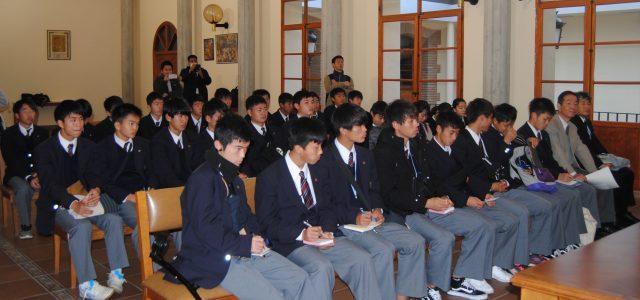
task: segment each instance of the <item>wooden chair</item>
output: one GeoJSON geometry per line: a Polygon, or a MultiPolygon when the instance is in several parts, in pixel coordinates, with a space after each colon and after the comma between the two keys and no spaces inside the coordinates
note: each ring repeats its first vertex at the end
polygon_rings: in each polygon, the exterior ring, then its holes
{"type": "Polygon", "coordinates": [[[257,178],[254,177],[250,178],[242,179],[245,187],[247,203],[252,211],[255,215],[255,191],[256,179],[257,178]]]}
{"type": "Polygon", "coordinates": [[[1,184],[0,189],[2,200],[2,213],[3,217],[2,222],[3,227],[7,227],[9,225],[10,221],[10,216],[9,216],[11,209],[11,198],[13,194],[12,190],[8,187],[1,184]]]}
{"type": "MultiPolygon", "coordinates": [[[[144,290],[144,299],[188,299],[193,298],[187,288],[181,284],[176,284],[163,280],[164,273],[160,272],[154,273],[152,265],[151,252],[150,234],[164,231],[177,230],[181,228],[182,224],[182,219],[180,201],[180,196],[184,187],[171,188],[145,191],[140,191],[136,193],[136,200],[139,236],[140,256],[142,283],[144,290]]],[[[237,298],[219,286],[212,289],[198,288],[197,293],[203,299],[217,299],[232,300],[237,298]]]]}

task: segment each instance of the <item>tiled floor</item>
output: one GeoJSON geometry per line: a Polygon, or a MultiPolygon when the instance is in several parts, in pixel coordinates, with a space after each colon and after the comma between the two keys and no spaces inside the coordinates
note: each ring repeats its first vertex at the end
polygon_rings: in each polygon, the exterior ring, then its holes
{"type": "MultiPolygon", "coordinates": [[[[0,299],[78,299],[77,289],[70,289],[69,264],[69,258],[67,244],[63,242],[62,247],[61,270],[59,274],[54,274],[53,242],[52,237],[43,237],[37,236],[30,240],[19,240],[13,237],[11,226],[1,228],[0,243],[0,299]]],[[[131,267],[124,270],[128,281],[122,294],[116,295],[112,299],[141,299],[139,263],[133,252],[129,237],[127,237],[126,242],[131,267]]],[[[104,242],[98,241],[93,244],[93,256],[99,281],[105,283],[107,274],[109,270],[104,242]]],[[[513,286],[494,282],[490,282],[496,291],[489,299],[519,299],[519,289],[513,286]]],[[[337,281],[334,293],[334,299],[354,299],[344,283],[337,281]]],[[[640,216],[640,205],[636,205],[632,210],[636,216],[640,216]]],[[[444,294],[442,299],[457,299],[457,297],[448,297],[444,294]]],[[[454,258],[458,255],[454,253],[454,258]]]]}

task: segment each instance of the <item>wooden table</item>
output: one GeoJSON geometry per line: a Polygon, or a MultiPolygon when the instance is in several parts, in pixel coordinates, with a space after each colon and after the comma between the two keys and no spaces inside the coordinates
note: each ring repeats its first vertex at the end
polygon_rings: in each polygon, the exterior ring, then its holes
{"type": "Polygon", "coordinates": [[[512,283],[521,288],[521,300],[574,299],[640,299],[640,224],[636,224],[565,255],[521,272],[514,276],[512,283]]]}

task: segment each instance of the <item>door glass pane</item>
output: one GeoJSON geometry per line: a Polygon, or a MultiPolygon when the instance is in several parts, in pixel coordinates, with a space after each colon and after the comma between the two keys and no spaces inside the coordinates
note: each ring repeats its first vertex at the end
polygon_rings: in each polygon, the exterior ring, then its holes
{"type": "MultiPolygon", "coordinates": [[[[382,0],[382,15],[391,15],[402,14],[417,13],[417,8],[418,0],[382,0]]],[[[372,1],[368,0],[366,1],[372,1]]]]}
{"type": "Polygon", "coordinates": [[[382,100],[388,103],[390,103],[395,100],[399,99],[403,99],[408,100],[411,98],[412,88],[412,81],[383,81],[383,91],[382,100]]]}
{"type": "Polygon", "coordinates": [[[431,106],[437,103],[450,102],[456,98],[456,82],[422,82],[419,84],[420,90],[420,100],[428,101],[431,106]]]}
{"type": "Polygon", "coordinates": [[[554,83],[542,83],[542,96],[551,100],[555,104],[557,100],[558,95],[564,91],[568,90],[576,92],[578,91],[582,91],[584,87],[582,83],[578,84],[554,83]]]}
{"type": "Polygon", "coordinates": [[[632,3],[626,3],[607,5],[600,5],[596,6],[596,25],[595,36],[597,42],[610,41],[640,40],[640,2],[634,2],[632,3]]]}
{"type": "Polygon", "coordinates": [[[322,0],[309,0],[308,3],[308,16],[307,23],[310,23],[321,22],[322,6],[322,0]]]}
{"type": "Polygon", "coordinates": [[[398,22],[389,22],[383,23],[383,49],[413,49],[414,43],[414,23],[409,21],[402,21],[398,22]]]}
{"type": "Polygon", "coordinates": [[[321,49],[321,31],[318,27],[317,29],[309,29],[307,32],[307,49],[308,53],[320,53],[321,49]]]}
{"type": "Polygon", "coordinates": [[[284,58],[284,77],[289,78],[301,78],[302,76],[302,55],[285,55],[284,58]]]}
{"type": "Polygon", "coordinates": [[[584,23],[585,7],[565,7],[567,8],[545,9],[543,13],[543,42],[546,43],[571,42],[584,42],[584,23]]]}
{"type": "Polygon", "coordinates": [[[302,30],[290,30],[284,32],[284,52],[287,53],[301,53],[302,51],[302,30]]]}
{"type": "Polygon", "coordinates": [[[444,18],[439,18],[423,20],[421,30],[421,40],[420,44],[422,48],[431,48],[456,47],[456,33],[458,17],[446,17],[444,18]]]}
{"type": "Polygon", "coordinates": [[[285,80],[284,83],[284,92],[294,94],[298,91],[302,89],[302,80],[285,80]]]}
{"type": "Polygon", "coordinates": [[[625,122],[640,122],[638,115],[640,112],[640,85],[600,85],[596,84],[594,87],[593,101],[594,105],[594,117],[596,120],[625,122]]]}
{"type": "Polygon", "coordinates": [[[304,0],[299,0],[295,1],[284,2],[284,25],[299,24],[303,24],[304,6],[304,0]]]}
{"type": "Polygon", "coordinates": [[[321,55],[319,54],[309,54],[307,60],[307,78],[312,79],[320,79],[321,77],[321,55]]]}
{"type": "Polygon", "coordinates": [[[583,80],[584,58],[583,46],[562,46],[557,48],[553,46],[543,47],[542,64],[543,69],[542,80],[583,80]]]}
{"type": "Polygon", "coordinates": [[[422,12],[437,11],[443,10],[458,9],[459,7],[458,2],[459,4],[459,0],[421,0],[422,2],[422,12]]]}
{"type": "Polygon", "coordinates": [[[413,78],[412,74],[413,62],[413,51],[397,51],[393,52],[383,52],[383,79],[409,79],[413,78]]]}
{"type": "Polygon", "coordinates": [[[595,81],[640,81],[640,61],[637,57],[640,53],[640,45],[636,44],[631,44],[627,45],[600,45],[596,46],[595,56],[594,77],[595,81]]]}
{"type": "Polygon", "coordinates": [[[420,68],[420,80],[435,79],[456,79],[456,65],[455,54],[456,50],[441,50],[437,51],[423,51],[420,58],[421,61],[420,68]]]}

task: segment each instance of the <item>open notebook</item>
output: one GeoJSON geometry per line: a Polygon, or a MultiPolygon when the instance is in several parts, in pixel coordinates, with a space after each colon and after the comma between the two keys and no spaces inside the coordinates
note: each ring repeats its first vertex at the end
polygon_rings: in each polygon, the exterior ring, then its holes
{"type": "Polygon", "coordinates": [[[372,230],[382,224],[381,222],[373,222],[368,225],[362,225],[350,224],[344,225],[344,228],[347,229],[358,232],[366,232],[372,230]]]}
{"type": "Polygon", "coordinates": [[[303,243],[306,245],[314,246],[317,247],[330,246],[334,245],[334,239],[330,239],[322,238],[314,241],[313,242],[304,240],[303,243]]]}
{"type": "MultiPolygon", "coordinates": [[[[101,202],[98,202],[96,206],[91,208],[92,212],[92,214],[88,216],[82,216],[78,214],[74,211],[70,209],[68,211],[70,215],[71,215],[76,219],[84,219],[84,218],[96,216],[104,214],[104,208],[101,202]]],[[[73,195],[79,200],[83,200],[85,197],[85,195],[73,195]]]]}

